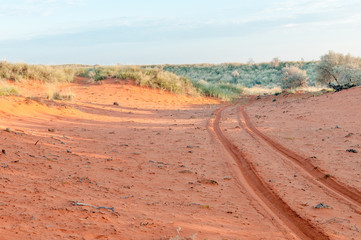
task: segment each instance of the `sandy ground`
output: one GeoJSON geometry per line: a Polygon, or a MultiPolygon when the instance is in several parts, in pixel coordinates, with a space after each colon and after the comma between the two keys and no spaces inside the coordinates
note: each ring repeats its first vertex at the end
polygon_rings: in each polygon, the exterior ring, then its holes
{"type": "Polygon", "coordinates": [[[234,105],[221,104],[213,99],[179,96],[156,90],[141,88],[125,81],[105,80],[102,85],[88,83],[82,78],[76,83],[57,87],[71,89],[76,96],[72,102],[47,100],[42,97],[47,87],[39,83],[17,85],[26,97],[0,97],[0,149],[6,151],[0,154],[0,239],[361,239],[361,204],[345,192],[334,190],[330,184],[315,178],[312,174],[250,130],[242,111],[249,116],[249,120],[259,130],[289,150],[305,157],[337,183],[354,190],[355,195],[360,189],[360,153],[349,153],[347,149],[359,149],[361,129],[359,122],[361,115],[359,105],[361,88],[319,96],[299,95],[264,97],[243,108],[251,100],[243,99],[234,105]],[[328,204],[331,208],[314,209],[318,203],[328,204]]]}
{"type": "Polygon", "coordinates": [[[293,95],[283,94],[279,96],[267,96],[253,102],[250,106],[246,107],[246,112],[257,129],[271,139],[274,143],[279,144],[297,155],[300,159],[301,164],[295,164],[290,157],[283,154],[262,138],[254,139],[253,147],[244,147],[253,152],[253,156],[260,155],[254,158],[254,162],[267,179],[274,180],[269,184],[295,209],[301,209],[297,212],[304,218],[311,219],[314,224],[326,230],[325,232],[335,239],[361,239],[360,229],[361,221],[360,211],[361,207],[361,171],[360,145],[361,141],[361,109],[359,105],[361,98],[361,88],[359,87],[340,92],[323,94],[297,94],[293,95]],[[319,202],[329,205],[332,209],[313,209],[319,202]],[[340,185],[338,190],[334,188],[338,183],[340,185]],[[258,144],[257,150],[252,148],[258,144]],[[265,151],[260,149],[268,150],[267,156],[265,151]]]}

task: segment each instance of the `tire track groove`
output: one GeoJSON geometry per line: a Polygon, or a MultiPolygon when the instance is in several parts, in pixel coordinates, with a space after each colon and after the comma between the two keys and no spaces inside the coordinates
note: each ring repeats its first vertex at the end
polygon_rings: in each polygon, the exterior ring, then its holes
{"type": "Polygon", "coordinates": [[[220,123],[222,112],[226,109],[235,105],[234,103],[233,105],[226,106],[217,110],[214,122],[213,123],[213,127],[217,137],[238,165],[248,184],[262,201],[266,206],[270,210],[279,217],[279,219],[301,239],[317,239],[319,240],[328,239],[330,238],[314,226],[308,221],[304,219],[300,216],[274,192],[261,179],[252,165],[241,150],[224,135],[220,128],[220,123]]]}
{"type": "Polygon", "coordinates": [[[245,111],[243,106],[239,106],[239,111],[242,115],[245,121],[246,129],[251,135],[256,135],[259,137],[274,149],[282,154],[299,166],[307,172],[313,177],[326,187],[345,197],[352,202],[361,207],[361,192],[354,188],[349,186],[345,186],[332,177],[325,177],[325,173],[319,168],[314,165],[304,157],[288,149],[279,143],[275,141],[263,133],[254,126],[251,121],[249,116],[245,111]]]}

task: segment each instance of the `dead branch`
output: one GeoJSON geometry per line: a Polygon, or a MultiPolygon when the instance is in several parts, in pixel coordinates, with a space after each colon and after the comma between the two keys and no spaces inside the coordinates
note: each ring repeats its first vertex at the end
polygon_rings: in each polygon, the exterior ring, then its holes
{"type": "Polygon", "coordinates": [[[72,201],[72,204],[75,206],[87,206],[92,207],[99,210],[99,209],[103,209],[110,210],[117,215],[121,215],[113,209],[115,208],[113,207],[99,206],[99,207],[84,203],[83,203],[72,201]]]}

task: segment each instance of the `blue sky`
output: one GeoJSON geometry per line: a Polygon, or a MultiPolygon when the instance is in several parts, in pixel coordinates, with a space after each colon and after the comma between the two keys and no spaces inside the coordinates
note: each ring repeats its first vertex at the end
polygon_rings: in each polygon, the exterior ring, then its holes
{"type": "Polygon", "coordinates": [[[251,0],[101,0],[0,0],[0,60],[41,64],[81,63],[86,64],[128,64],[201,63],[246,62],[252,59],[257,62],[271,61],[275,56],[283,60],[317,60],[329,50],[361,56],[361,2],[357,0],[251,0]]]}

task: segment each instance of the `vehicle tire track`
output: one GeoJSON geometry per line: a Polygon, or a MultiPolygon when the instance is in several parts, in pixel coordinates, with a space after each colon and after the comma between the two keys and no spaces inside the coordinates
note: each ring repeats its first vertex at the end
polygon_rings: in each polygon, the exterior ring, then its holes
{"type": "Polygon", "coordinates": [[[361,205],[361,192],[353,187],[347,186],[339,182],[333,177],[325,177],[324,171],[314,165],[304,157],[288,149],[279,143],[275,141],[263,133],[254,126],[251,121],[248,115],[244,110],[244,106],[240,106],[238,110],[242,115],[244,119],[245,128],[247,132],[251,135],[256,135],[278,152],[285,156],[303,169],[309,174],[317,180],[320,184],[344,197],[348,200],[360,207],[361,205]]]}
{"type": "Polygon", "coordinates": [[[213,123],[213,128],[217,137],[219,140],[230,154],[239,167],[247,184],[261,200],[263,205],[271,211],[290,229],[301,239],[319,239],[317,240],[329,239],[329,237],[310,223],[310,222],[298,215],[295,211],[291,209],[289,205],[282,200],[276,193],[272,191],[257,173],[250,162],[246,157],[243,152],[224,135],[220,128],[220,123],[223,111],[228,108],[236,106],[233,104],[218,109],[215,114],[215,119],[213,123]]]}

